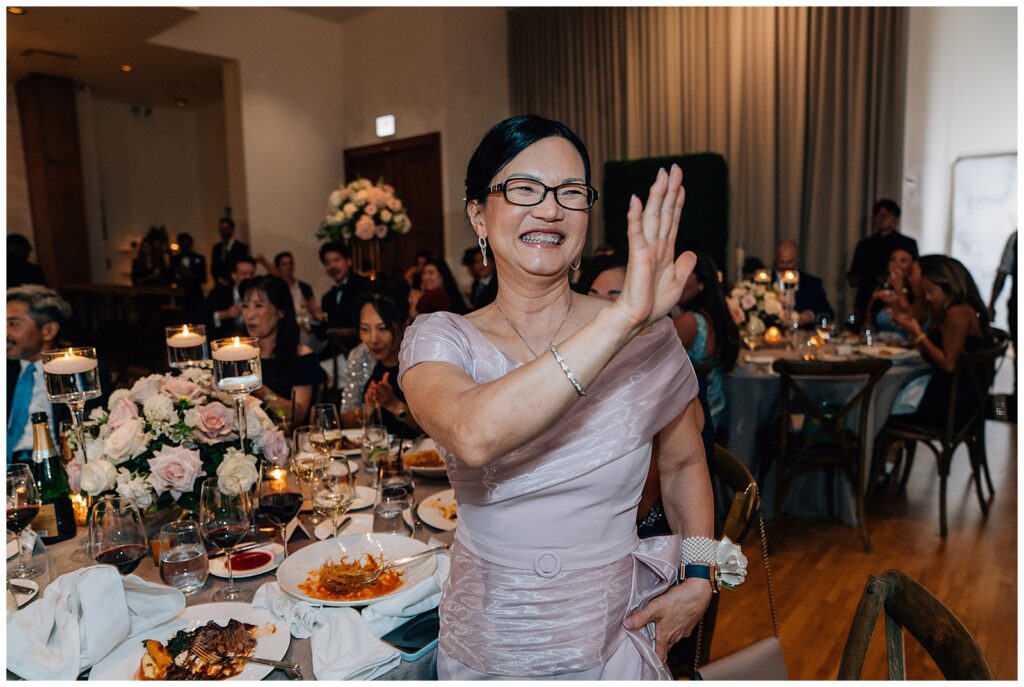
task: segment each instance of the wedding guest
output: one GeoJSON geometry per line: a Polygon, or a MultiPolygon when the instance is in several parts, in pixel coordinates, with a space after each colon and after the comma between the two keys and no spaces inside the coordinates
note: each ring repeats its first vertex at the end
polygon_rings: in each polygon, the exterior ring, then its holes
{"type": "Polygon", "coordinates": [[[625,253],[613,254],[609,255],[605,254],[597,255],[593,258],[586,272],[575,287],[576,292],[585,294],[606,300],[613,300],[620,295],[625,283],[626,267],[628,257],[625,253]]]}
{"type": "Polygon", "coordinates": [[[1017,244],[1017,231],[1014,231],[1007,240],[1004,247],[992,288],[988,306],[988,314],[991,322],[995,319],[995,305],[1004,287],[1007,277],[1011,280],[1009,296],[1007,303],[1007,311],[1008,323],[1012,341],[1016,351],[1017,331],[1017,308],[1016,274],[1017,256],[1016,252],[1017,244]]]}
{"type": "Polygon", "coordinates": [[[475,247],[467,248],[463,256],[462,263],[466,268],[472,280],[470,292],[470,303],[471,309],[476,310],[493,302],[497,294],[497,281],[494,275],[493,255],[489,246],[482,249],[475,247]]]}
{"type": "Polygon", "coordinates": [[[916,300],[915,290],[911,287],[911,274],[916,269],[919,278],[920,269],[916,259],[906,250],[898,248],[892,251],[889,258],[887,278],[873,293],[867,304],[862,329],[883,332],[894,332],[905,334],[904,330],[896,325],[893,318],[896,313],[913,313],[916,300]]]}
{"type": "Polygon", "coordinates": [[[201,305],[203,298],[203,286],[206,280],[206,258],[193,250],[194,243],[192,236],[188,233],[182,232],[177,235],[178,251],[171,256],[169,264],[170,282],[185,289],[187,294],[184,306],[186,310],[192,311],[201,305]]]}
{"type": "Polygon", "coordinates": [[[573,293],[567,278],[586,241],[589,212],[597,197],[585,144],[563,124],[530,114],[501,121],[484,136],[470,160],[466,176],[466,208],[474,231],[493,248],[499,286],[496,302],[464,317],[445,311],[419,317],[405,334],[400,357],[399,383],[418,422],[438,444],[460,507],[450,575],[443,591],[437,668],[439,679],[565,678],[570,679],[670,679],[664,660],[669,646],[692,630],[711,599],[712,585],[690,566],[686,580],[676,586],[679,541],[674,538],[636,539],[635,511],[653,450],[660,467],[668,519],[677,533],[709,542],[713,526],[711,489],[700,434],[702,423],[695,374],[666,315],[677,302],[695,257],[689,252],[674,260],[675,237],[682,209],[681,169],[660,170],[644,205],[634,196],[627,215],[632,258],[622,293],[612,302],[573,293]]]}
{"type": "Polygon", "coordinates": [[[795,241],[785,240],[778,243],[775,250],[774,273],[773,277],[776,284],[782,284],[782,273],[787,270],[797,271],[799,280],[796,288],[795,301],[795,308],[799,315],[801,325],[806,326],[813,325],[818,317],[824,314],[830,318],[834,316],[834,311],[828,300],[821,278],[800,269],[798,261],[799,247],[795,241]]]}
{"type": "Polygon", "coordinates": [[[17,233],[9,233],[7,237],[7,284],[9,288],[26,284],[34,284],[45,285],[45,277],[40,267],[28,261],[32,251],[31,242],[24,236],[17,233]]]}
{"type": "Polygon", "coordinates": [[[263,386],[252,394],[261,400],[269,413],[282,420],[294,421],[293,426],[304,425],[316,388],[327,380],[312,349],[301,343],[290,289],[284,280],[271,274],[245,281],[242,285],[242,312],[248,336],[259,338],[263,386]]]}
{"type": "Polygon", "coordinates": [[[417,252],[415,263],[406,269],[405,274],[405,280],[411,288],[418,276],[420,271],[427,261],[436,257],[433,251],[429,249],[423,249],[417,252]]]}
{"type": "Polygon", "coordinates": [[[424,264],[419,273],[418,281],[414,281],[413,291],[410,295],[410,309],[413,314],[425,314],[443,311],[465,314],[468,310],[464,299],[452,274],[445,261],[440,258],[431,258],[424,264]]]}
{"type": "Polygon", "coordinates": [[[307,329],[310,320],[320,321],[323,317],[319,304],[315,298],[312,287],[307,283],[296,278],[295,273],[295,262],[293,254],[289,251],[284,251],[277,254],[274,259],[274,269],[276,274],[288,284],[295,309],[297,319],[302,329],[307,329]]]}
{"type": "Polygon", "coordinates": [[[243,296],[240,288],[243,282],[255,277],[256,265],[254,259],[248,256],[243,256],[236,259],[230,273],[231,282],[227,285],[221,284],[216,285],[207,296],[204,307],[206,323],[211,340],[244,334],[244,321],[242,307],[243,296]]]}
{"type": "Polygon", "coordinates": [[[239,258],[250,256],[250,250],[248,245],[235,238],[235,222],[229,217],[222,217],[218,223],[218,230],[221,240],[213,246],[210,267],[213,278],[220,284],[228,287],[232,282],[231,273],[234,266],[239,258]]]}
{"type": "Polygon", "coordinates": [[[140,243],[138,252],[131,265],[131,280],[133,285],[150,286],[159,286],[168,284],[168,268],[159,243],[155,237],[148,235],[140,243]]]}
{"type": "Polygon", "coordinates": [[[850,286],[856,289],[854,307],[858,322],[863,322],[867,305],[871,294],[879,283],[879,276],[884,278],[890,254],[897,248],[902,248],[915,258],[919,255],[916,240],[897,231],[901,212],[900,206],[890,199],[880,199],[873,205],[872,214],[873,234],[858,242],[847,276],[847,280],[850,286]]]}
{"type": "MultiPolygon", "coordinates": [[[[44,286],[28,284],[7,289],[7,463],[31,460],[32,441],[31,414],[38,412],[47,412],[55,445],[58,444],[56,431],[61,420],[70,420],[70,412],[65,403],[51,404],[47,398],[44,374],[41,360],[43,353],[71,345],[66,339],[72,312],[70,305],[56,292],[44,286]]],[[[111,381],[108,368],[101,362],[99,367],[101,396],[86,402],[86,414],[94,408],[104,406],[111,391],[111,381]]]]}
{"type": "Polygon", "coordinates": [[[335,285],[321,297],[320,319],[329,328],[354,328],[358,326],[360,296],[370,283],[368,279],[352,272],[351,250],[349,246],[337,241],[330,241],[322,245],[319,251],[319,258],[327,274],[335,285]]]}

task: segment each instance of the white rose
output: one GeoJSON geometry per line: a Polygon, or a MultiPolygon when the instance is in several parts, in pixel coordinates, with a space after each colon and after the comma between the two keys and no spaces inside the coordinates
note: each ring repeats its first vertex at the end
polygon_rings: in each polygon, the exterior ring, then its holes
{"type": "Polygon", "coordinates": [[[107,418],[107,413],[104,409],[100,407],[96,407],[91,410],[89,414],[89,420],[97,423],[102,421],[107,418]]]}
{"type": "MultiPolygon", "coordinates": [[[[259,476],[256,467],[256,458],[250,455],[243,454],[240,450],[232,447],[227,450],[224,460],[217,469],[216,473],[219,478],[234,477],[238,479],[242,491],[248,491],[256,482],[259,476]]],[[[222,485],[222,491],[229,494],[238,493],[232,490],[225,490],[222,485]]]]}
{"type": "Polygon", "coordinates": [[[115,389],[110,395],[108,401],[108,408],[112,408],[120,399],[127,397],[131,394],[127,389],[115,389]]]}
{"type": "Polygon", "coordinates": [[[125,468],[121,468],[117,470],[116,481],[117,485],[116,490],[120,496],[133,499],[140,510],[144,510],[153,504],[153,494],[148,483],[141,476],[135,477],[125,468]]]}
{"type": "Polygon", "coordinates": [[[767,315],[779,315],[782,311],[782,303],[776,299],[767,299],[766,297],[764,304],[764,310],[767,315]]]}
{"type": "Polygon", "coordinates": [[[143,404],[143,412],[147,420],[153,423],[165,422],[174,424],[178,419],[177,412],[174,407],[174,403],[170,397],[163,393],[150,396],[143,404]]]}
{"type": "Polygon", "coordinates": [[[358,207],[355,203],[349,202],[342,206],[341,210],[346,218],[350,218],[358,211],[358,207]]]}
{"type": "Polygon", "coordinates": [[[266,432],[275,430],[275,425],[263,409],[260,400],[254,397],[249,396],[246,401],[246,425],[247,439],[254,441],[259,440],[266,432]]]}
{"type": "Polygon", "coordinates": [[[379,217],[381,221],[387,223],[392,219],[392,213],[389,209],[385,209],[380,211],[379,217]]]}
{"type": "Polygon", "coordinates": [[[716,561],[722,583],[731,588],[743,584],[747,571],[747,558],[743,555],[739,546],[731,541],[728,537],[723,536],[722,540],[718,543],[716,551],[716,561]]]}
{"type": "Polygon", "coordinates": [[[117,469],[108,460],[97,459],[89,462],[82,467],[80,482],[81,489],[91,496],[95,496],[111,488],[115,485],[117,477],[117,469]]]}
{"type": "Polygon", "coordinates": [[[107,436],[104,445],[104,453],[115,465],[119,464],[144,452],[147,446],[148,438],[144,430],[144,422],[141,418],[127,421],[107,436]]]}
{"type": "Polygon", "coordinates": [[[339,190],[334,190],[330,195],[328,200],[330,207],[337,207],[341,204],[343,197],[343,193],[339,190]]]}
{"type": "Polygon", "coordinates": [[[159,393],[163,379],[163,375],[158,374],[154,374],[147,377],[139,379],[133,386],[129,394],[132,400],[143,405],[153,394],[159,393]]]}

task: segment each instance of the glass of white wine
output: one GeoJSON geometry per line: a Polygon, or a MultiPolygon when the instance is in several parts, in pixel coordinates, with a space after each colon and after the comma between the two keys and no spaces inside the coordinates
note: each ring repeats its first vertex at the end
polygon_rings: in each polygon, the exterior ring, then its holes
{"type": "Polygon", "coordinates": [[[316,511],[330,519],[333,527],[334,536],[336,536],[340,522],[355,500],[355,490],[354,481],[350,472],[347,461],[336,461],[330,468],[320,475],[315,484],[313,496],[313,506],[316,511]]]}
{"type": "MultiPolygon", "coordinates": [[[[320,450],[314,439],[318,431],[315,426],[307,425],[298,427],[293,431],[293,450],[290,463],[293,472],[302,482],[310,487],[310,498],[306,503],[312,504],[312,491],[320,474],[325,471],[330,461],[329,454],[320,450]]],[[[310,519],[314,526],[319,523],[320,517],[314,514],[310,519]]]]}

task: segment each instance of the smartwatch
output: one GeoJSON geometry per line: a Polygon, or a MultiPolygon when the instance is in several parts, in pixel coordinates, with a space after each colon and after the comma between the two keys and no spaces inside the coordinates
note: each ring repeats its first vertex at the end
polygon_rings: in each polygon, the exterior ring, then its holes
{"type": "Polygon", "coordinates": [[[713,593],[717,593],[719,590],[718,572],[716,566],[709,564],[699,564],[693,563],[684,565],[682,572],[682,580],[693,578],[699,578],[708,580],[711,585],[713,593]]]}

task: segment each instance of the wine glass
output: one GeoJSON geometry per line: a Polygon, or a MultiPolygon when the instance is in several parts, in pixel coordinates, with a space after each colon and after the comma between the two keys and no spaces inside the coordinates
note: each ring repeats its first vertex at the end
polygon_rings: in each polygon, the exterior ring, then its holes
{"type": "Polygon", "coordinates": [[[246,429],[245,402],[247,395],[263,386],[259,349],[259,339],[254,337],[236,337],[216,340],[211,343],[214,365],[214,377],[219,390],[232,396],[235,402],[241,451],[245,452],[246,429]]]}
{"type": "Polygon", "coordinates": [[[742,334],[743,341],[751,352],[761,347],[764,334],[766,328],[764,322],[759,318],[755,317],[751,317],[744,328],[742,334]]]}
{"type": "Polygon", "coordinates": [[[266,462],[262,465],[258,493],[258,512],[270,520],[280,528],[285,557],[289,556],[286,529],[289,522],[296,517],[303,503],[303,496],[298,478],[286,467],[280,467],[272,463],[266,462]]]}
{"type": "Polygon", "coordinates": [[[119,496],[106,496],[96,502],[92,508],[90,528],[90,541],[95,560],[99,563],[114,565],[123,576],[134,571],[146,556],[149,550],[146,532],[141,515],[133,499],[119,496]]]}
{"type": "Polygon", "coordinates": [[[376,405],[364,406],[363,437],[361,448],[361,455],[367,470],[376,475],[376,461],[379,456],[387,453],[389,446],[388,434],[383,421],[380,407],[376,405]]]}
{"type": "Polygon", "coordinates": [[[15,534],[18,543],[19,561],[17,568],[9,572],[9,577],[21,579],[33,578],[39,576],[43,570],[30,564],[30,560],[26,559],[20,540],[20,534],[37,515],[41,505],[39,492],[29,466],[25,464],[12,464],[7,466],[7,530],[15,534]]]}
{"type": "Polygon", "coordinates": [[[98,370],[98,362],[95,347],[73,347],[41,353],[47,397],[51,403],[65,403],[69,408],[78,443],[84,454],[85,440],[83,427],[85,402],[101,396],[101,388],[98,370]]]}
{"type": "Polygon", "coordinates": [[[344,457],[342,442],[342,436],[341,425],[337,409],[333,404],[317,404],[312,407],[311,420],[312,426],[316,428],[311,438],[318,450],[333,459],[344,457]]]}
{"type": "Polygon", "coordinates": [[[248,596],[247,591],[235,585],[231,560],[233,549],[248,532],[252,517],[251,503],[248,491],[242,489],[241,483],[237,477],[208,477],[202,485],[200,492],[200,527],[205,539],[219,549],[225,551],[229,578],[228,585],[213,595],[214,601],[236,601],[248,596]]]}
{"type": "Polygon", "coordinates": [[[313,501],[314,508],[323,515],[331,519],[334,535],[336,536],[340,521],[350,508],[355,499],[355,493],[354,480],[347,461],[336,461],[318,477],[314,488],[313,501]]]}
{"type": "Polygon", "coordinates": [[[180,591],[187,596],[193,594],[204,586],[208,577],[209,567],[208,557],[199,526],[194,520],[181,520],[164,525],[159,534],[161,551],[159,561],[160,576],[164,583],[180,591]]]}
{"type": "Polygon", "coordinates": [[[175,369],[183,369],[200,367],[209,357],[205,325],[199,324],[184,324],[184,325],[165,327],[165,341],[167,349],[169,367],[175,369]]]}
{"type": "MultiPolygon", "coordinates": [[[[312,495],[315,482],[320,473],[325,470],[330,461],[329,455],[320,452],[314,444],[313,436],[317,433],[317,428],[311,425],[307,425],[296,428],[293,434],[293,451],[290,462],[291,469],[310,489],[310,504],[312,504],[312,495]]],[[[310,519],[314,526],[320,522],[319,516],[313,515],[310,519]]]]}

